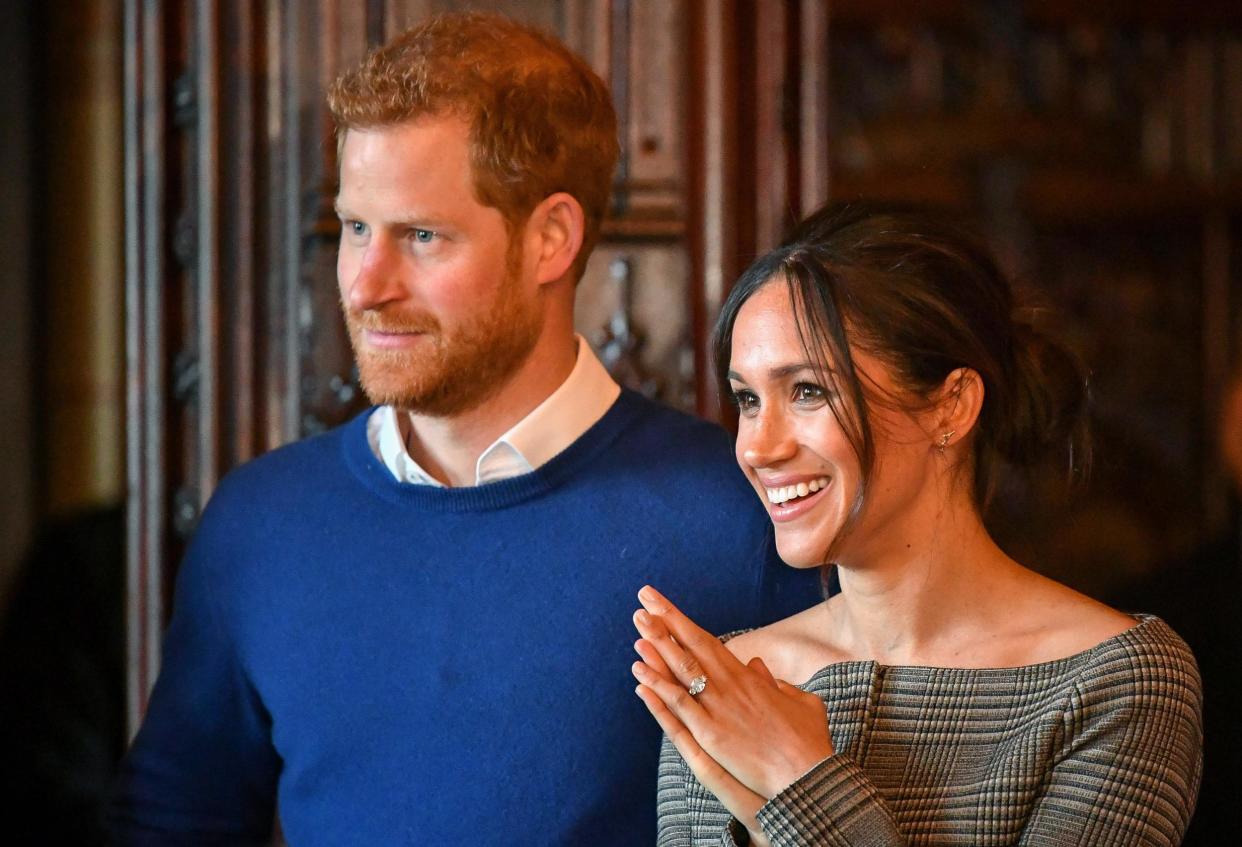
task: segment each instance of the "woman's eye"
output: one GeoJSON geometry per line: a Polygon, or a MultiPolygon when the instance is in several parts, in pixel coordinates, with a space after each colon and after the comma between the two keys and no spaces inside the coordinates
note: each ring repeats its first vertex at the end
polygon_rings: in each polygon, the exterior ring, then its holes
{"type": "Polygon", "coordinates": [[[804,403],[815,403],[822,402],[826,397],[826,393],[823,388],[817,385],[809,383],[799,383],[794,386],[793,398],[795,402],[804,403]]]}
{"type": "Polygon", "coordinates": [[[752,411],[758,407],[758,399],[754,392],[747,390],[734,390],[731,395],[734,404],[741,413],[752,411]]]}

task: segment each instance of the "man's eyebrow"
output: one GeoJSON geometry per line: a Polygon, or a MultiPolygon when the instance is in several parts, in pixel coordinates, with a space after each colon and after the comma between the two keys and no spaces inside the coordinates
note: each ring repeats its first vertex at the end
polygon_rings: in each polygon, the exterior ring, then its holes
{"type": "MultiPolygon", "coordinates": [[[[411,212],[397,215],[394,219],[384,222],[384,226],[395,228],[406,227],[436,229],[447,226],[446,222],[424,215],[411,212]]],[[[333,202],[333,207],[338,217],[343,218],[358,217],[346,207],[338,199],[333,202]]]]}

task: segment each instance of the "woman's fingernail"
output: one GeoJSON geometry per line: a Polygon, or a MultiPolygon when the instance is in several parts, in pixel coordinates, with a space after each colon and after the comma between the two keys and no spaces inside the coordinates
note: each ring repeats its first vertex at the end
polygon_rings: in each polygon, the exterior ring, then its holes
{"type": "Polygon", "coordinates": [[[660,594],[653,588],[649,586],[644,586],[640,591],[638,596],[645,606],[649,606],[658,602],[661,598],[660,594]]]}
{"type": "Polygon", "coordinates": [[[640,680],[646,680],[649,676],[649,672],[645,664],[636,661],[632,666],[632,672],[635,677],[640,680]]]}
{"type": "Polygon", "coordinates": [[[638,624],[645,627],[649,627],[652,622],[650,615],[644,610],[636,610],[635,619],[638,624]]]}

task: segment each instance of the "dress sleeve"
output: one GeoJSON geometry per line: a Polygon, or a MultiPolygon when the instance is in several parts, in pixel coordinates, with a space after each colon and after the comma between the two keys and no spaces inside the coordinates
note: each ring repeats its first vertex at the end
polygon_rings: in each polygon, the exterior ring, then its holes
{"type": "MultiPolygon", "coordinates": [[[[758,821],[774,847],[800,847],[812,844],[818,847],[903,847],[906,843],[876,788],[848,756],[837,754],[821,762],[771,800],[758,812],[758,821]]],[[[743,847],[749,843],[745,827],[714,800],[700,784],[690,776],[687,765],[666,737],[661,752],[658,788],[658,847],[690,847],[693,843],[692,818],[707,832],[718,832],[718,847],[743,847]],[[696,799],[690,787],[702,795],[696,799]]]]}
{"type": "Polygon", "coordinates": [[[857,764],[848,755],[836,754],[825,759],[773,798],[759,810],[757,818],[773,847],[813,844],[825,847],[902,847],[907,843],[879,792],[857,764]]]}
{"type": "Polygon", "coordinates": [[[658,770],[657,789],[657,847],[691,847],[692,841],[689,807],[686,784],[687,766],[666,735],[662,741],[658,770]]]}
{"type": "Polygon", "coordinates": [[[1124,639],[1094,661],[1078,683],[1063,717],[1061,750],[1018,843],[1030,847],[1046,845],[1180,845],[1194,807],[1202,769],[1202,693],[1198,671],[1188,647],[1170,630],[1163,628],[1148,640],[1124,639]]]}
{"type": "Polygon", "coordinates": [[[114,843],[121,845],[256,845],[269,843],[273,832],[275,788],[281,763],[270,741],[270,718],[244,672],[213,592],[212,566],[221,555],[211,541],[210,508],[178,575],[173,618],[164,640],[162,667],[139,732],[120,769],[109,818],[114,843]]]}

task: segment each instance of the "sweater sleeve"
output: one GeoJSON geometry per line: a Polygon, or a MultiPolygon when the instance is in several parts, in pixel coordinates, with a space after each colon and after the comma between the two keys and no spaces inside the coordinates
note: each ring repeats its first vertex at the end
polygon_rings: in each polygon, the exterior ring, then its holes
{"type": "Polygon", "coordinates": [[[178,576],[173,618],[165,637],[162,665],[142,726],[121,766],[109,818],[114,842],[121,845],[233,845],[268,844],[273,831],[275,787],[280,765],[270,739],[270,719],[245,674],[216,604],[211,578],[212,560],[222,557],[212,549],[209,509],[178,576]]]}
{"type": "Polygon", "coordinates": [[[1063,717],[1061,750],[1018,843],[1030,847],[1045,845],[1180,845],[1194,807],[1202,768],[1201,682],[1192,653],[1171,630],[1166,630],[1149,640],[1125,639],[1093,661],[1076,686],[1063,717]]]}

